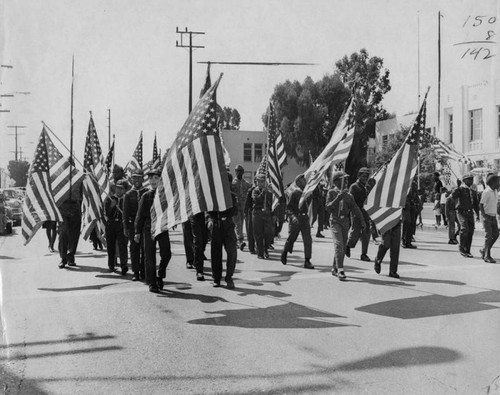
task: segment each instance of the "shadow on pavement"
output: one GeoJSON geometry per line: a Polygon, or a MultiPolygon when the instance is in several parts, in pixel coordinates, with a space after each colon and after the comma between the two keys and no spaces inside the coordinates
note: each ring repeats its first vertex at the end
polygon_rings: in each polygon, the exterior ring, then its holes
{"type": "Polygon", "coordinates": [[[442,347],[410,347],[386,352],[374,357],[362,359],[336,366],[334,370],[347,371],[372,369],[395,368],[393,367],[403,368],[408,366],[423,365],[430,365],[447,363],[461,359],[462,355],[456,351],[442,347]]]}
{"type": "Polygon", "coordinates": [[[119,283],[110,283],[106,284],[102,284],[86,286],[77,287],[61,288],[39,288],[37,289],[41,291],[62,292],[80,291],[95,290],[99,290],[103,288],[111,286],[121,284],[119,283]]]}
{"type": "Polygon", "coordinates": [[[355,310],[372,314],[403,319],[414,319],[457,314],[472,313],[487,310],[497,309],[500,307],[488,305],[487,303],[500,303],[500,291],[486,291],[475,294],[471,294],[452,297],[437,295],[428,295],[419,297],[399,299],[367,305],[356,308],[355,310]]]}
{"type": "Polygon", "coordinates": [[[245,328],[301,329],[328,328],[353,326],[357,326],[331,321],[333,319],[345,317],[311,308],[295,303],[290,302],[284,304],[262,308],[249,308],[234,310],[223,310],[212,312],[206,312],[207,314],[222,315],[215,317],[199,319],[188,321],[189,324],[203,325],[226,326],[245,328]]]}
{"type": "Polygon", "coordinates": [[[10,256],[6,256],[0,255],[0,259],[17,259],[15,258],[10,256]]]}
{"type": "Polygon", "coordinates": [[[290,294],[279,291],[266,290],[262,289],[246,288],[239,287],[237,281],[236,286],[236,288],[232,291],[238,294],[240,296],[256,295],[263,296],[269,296],[279,298],[293,296],[290,294]]]}
{"type": "Polygon", "coordinates": [[[158,297],[172,299],[192,300],[196,300],[202,303],[228,302],[227,300],[221,297],[217,296],[205,295],[192,293],[186,294],[188,293],[179,292],[172,290],[166,289],[162,289],[158,295],[158,297]]]}

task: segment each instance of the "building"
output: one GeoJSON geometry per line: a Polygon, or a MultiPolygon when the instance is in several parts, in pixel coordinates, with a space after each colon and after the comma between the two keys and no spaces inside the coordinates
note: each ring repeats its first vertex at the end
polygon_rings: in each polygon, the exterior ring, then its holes
{"type": "MultiPolygon", "coordinates": [[[[267,134],[262,131],[223,130],[222,133],[224,145],[229,153],[231,160],[231,172],[237,164],[241,164],[245,170],[244,177],[247,181],[252,182],[258,168],[267,149],[267,134]]],[[[287,162],[283,169],[283,182],[285,186],[292,182],[298,174],[303,173],[307,168],[298,164],[295,158],[287,157],[287,162]]]]}

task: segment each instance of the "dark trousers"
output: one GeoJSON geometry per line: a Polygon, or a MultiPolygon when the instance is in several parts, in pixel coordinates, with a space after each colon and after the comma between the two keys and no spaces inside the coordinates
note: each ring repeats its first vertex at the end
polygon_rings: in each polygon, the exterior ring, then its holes
{"type": "Polygon", "coordinates": [[[414,224],[415,212],[415,208],[411,208],[403,211],[402,238],[402,244],[405,245],[411,244],[414,232],[414,224]]]}
{"type": "MultiPolygon", "coordinates": [[[[142,240],[138,244],[134,240],[134,235],[131,231],[129,239],[129,248],[132,270],[135,273],[144,273],[144,264],[145,266],[144,260],[145,260],[142,240]]],[[[142,234],[140,238],[142,239],[142,234]]]]}
{"type": "Polygon", "coordinates": [[[215,221],[211,234],[211,262],[212,274],[214,281],[220,281],[222,276],[223,267],[222,262],[222,248],[224,247],[227,255],[226,264],[226,275],[225,279],[231,279],[234,273],[237,257],[237,243],[235,231],[235,225],[231,218],[223,220],[215,221]]]}
{"type": "Polygon", "coordinates": [[[189,220],[191,229],[192,237],[193,263],[196,269],[197,273],[203,273],[204,271],[203,262],[204,252],[205,246],[207,242],[207,234],[205,221],[205,217],[204,213],[198,213],[198,214],[191,216],[189,220]]]}
{"type": "Polygon", "coordinates": [[[58,248],[60,257],[62,262],[75,262],[75,258],[74,258],[77,248],[79,240],[81,223],[81,217],[79,213],[77,215],[67,216],[63,216],[63,221],[59,228],[59,239],[58,248]]]}
{"type": "Polygon", "coordinates": [[[141,235],[145,259],[145,280],[146,284],[152,285],[156,285],[156,244],[154,239],[152,238],[150,229],[146,230],[148,231],[143,231],[142,236],[141,235]]]}
{"type": "Polygon", "coordinates": [[[441,203],[440,205],[441,209],[441,214],[443,221],[444,225],[447,226],[448,224],[447,217],[446,219],[445,206],[446,208],[445,204],[441,203]]]}
{"type": "Polygon", "coordinates": [[[362,248],[361,252],[363,256],[367,254],[370,237],[370,226],[369,228],[370,219],[368,214],[365,209],[360,208],[364,219],[365,224],[365,228],[363,230],[361,221],[355,216],[349,235],[347,243],[348,247],[353,248],[355,247],[359,239],[361,239],[361,244],[362,248]]]}
{"type": "Polygon", "coordinates": [[[253,230],[253,216],[253,214],[246,215],[245,220],[248,243],[248,247],[251,253],[255,253],[255,240],[253,230]]]}
{"type": "Polygon", "coordinates": [[[496,216],[485,215],[484,221],[483,223],[485,232],[484,255],[485,258],[491,258],[491,249],[499,236],[498,222],[497,221],[496,216]]]}
{"type": "Polygon", "coordinates": [[[165,231],[156,237],[156,242],[159,247],[160,258],[159,269],[159,273],[158,277],[165,278],[165,271],[170,261],[172,255],[171,252],[171,247],[169,235],[169,231],[165,231]]]}
{"type": "Polygon", "coordinates": [[[313,226],[317,219],[318,221],[318,226],[317,231],[318,233],[324,230],[324,218],[325,210],[324,206],[322,202],[317,200],[313,200],[311,204],[311,210],[310,215],[311,213],[310,223],[311,227],[313,226]]]}
{"type": "Polygon", "coordinates": [[[461,211],[457,211],[457,215],[460,225],[460,234],[459,249],[461,252],[470,253],[470,250],[475,227],[474,216],[472,211],[468,212],[461,211]]]}
{"type": "Polygon", "coordinates": [[[379,246],[376,259],[379,261],[382,261],[387,251],[390,250],[390,266],[389,271],[392,272],[397,273],[399,260],[400,251],[401,229],[401,222],[397,222],[399,223],[384,233],[382,236],[382,242],[379,246]]]}
{"type": "Polygon", "coordinates": [[[182,222],[183,237],[183,241],[186,258],[186,262],[191,264],[194,262],[193,243],[193,236],[192,234],[190,221],[189,220],[183,223],[182,222]]]}
{"type": "Polygon", "coordinates": [[[449,240],[456,240],[456,234],[455,236],[456,230],[456,226],[457,224],[459,231],[460,229],[460,225],[458,221],[457,214],[455,210],[450,210],[448,213],[448,218],[447,216],[448,222],[448,232],[449,240]]]}
{"type": "Polygon", "coordinates": [[[272,219],[270,214],[257,211],[254,211],[252,220],[253,224],[253,232],[256,245],[257,249],[257,254],[262,257],[273,240],[274,232],[272,223],[272,219]]]}
{"type": "Polygon", "coordinates": [[[310,259],[312,255],[312,242],[311,231],[308,214],[295,215],[291,214],[289,218],[289,232],[288,237],[285,243],[284,250],[288,252],[292,252],[294,244],[298,237],[299,233],[301,233],[304,246],[304,255],[305,259],[310,259]]]}
{"type": "Polygon", "coordinates": [[[108,264],[109,269],[115,269],[115,264],[116,248],[118,245],[118,252],[120,259],[120,264],[122,268],[127,267],[128,254],[127,251],[127,240],[123,232],[123,227],[122,229],[121,223],[111,223],[106,226],[106,240],[107,244],[108,264]]]}

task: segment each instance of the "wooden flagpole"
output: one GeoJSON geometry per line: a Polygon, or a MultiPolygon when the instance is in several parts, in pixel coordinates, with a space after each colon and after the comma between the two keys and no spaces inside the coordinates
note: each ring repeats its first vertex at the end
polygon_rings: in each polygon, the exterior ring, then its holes
{"type": "Polygon", "coordinates": [[[71,201],[72,193],[72,178],[73,156],[73,138],[74,128],[73,111],[74,89],[74,56],[73,54],[72,63],[72,74],[71,93],[71,97],[70,130],[70,152],[69,185],[69,198],[71,201]]]}

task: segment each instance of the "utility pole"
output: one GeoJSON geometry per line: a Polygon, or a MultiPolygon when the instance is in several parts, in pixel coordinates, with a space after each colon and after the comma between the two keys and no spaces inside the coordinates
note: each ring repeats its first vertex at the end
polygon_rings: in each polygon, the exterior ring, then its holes
{"type": "Polygon", "coordinates": [[[26,128],[26,126],[22,126],[16,125],[14,126],[8,126],[9,128],[13,128],[15,129],[15,133],[9,135],[14,135],[15,137],[15,161],[18,161],[18,135],[24,135],[18,133],[18,129],[22,128],[26,128]]]}
{"type": "Polygon", "coordinates": [[[176,33],[181,34],[181,44],[176,40],[176,47],[189,48],[189,100],[188,104],[189,112],[190,113],[192,109],[192,54],[193,48],[206,48],[203,46],[193,46],[192,40],[194,35],[201,35],[206,33],[204,32],[198,32],[188,31],[187,26],[184,31],[179,31],[178,27],[176,27],[176,33]],[[184,35],[189,35],[189,45],[186,45],[183,40],[184,35]]]}
{"type": "MultiPolygon", "coordinates": [[[[108,111],[108,151],[110,150],[111,146],[111,111],[110,109],[106,110],[108,111]]],[[[114,139],[114,134],[113,137],[114,139]]]]}

